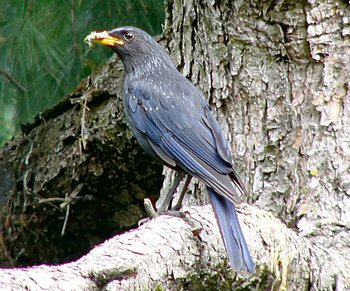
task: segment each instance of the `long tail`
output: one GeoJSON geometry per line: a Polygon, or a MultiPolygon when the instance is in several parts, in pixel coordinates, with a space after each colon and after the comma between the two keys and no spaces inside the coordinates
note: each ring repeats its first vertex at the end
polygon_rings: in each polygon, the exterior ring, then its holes
{"type": "Polygon", "coordinates": [[[229,258],[230,263],[232,268],[237,271],[243,270],[251,273],[255,273],[255,265],[252,259],[247,245],[239,223],[238,217],[235,208],[234,204],[227,199],[217,193],[211,188],[207,187],[208,192],[219,226],[229,258]]]}

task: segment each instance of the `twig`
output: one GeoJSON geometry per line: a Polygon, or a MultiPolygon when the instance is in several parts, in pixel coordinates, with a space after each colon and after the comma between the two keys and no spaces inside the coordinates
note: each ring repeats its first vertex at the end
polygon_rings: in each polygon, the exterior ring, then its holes
{"type": "Polygon", "coordinates": [[[68,194],[70,195],[65,197],[67,198],[65,198],[63,203],[60,204],[60,208],[62,209],[64,208],[72,202],[72,200],[74,200],[81,190],[85,184],[81,183],[70,193],[72,194],[68,194]]]}
{"type": "Polygon", "coordinates": [[[22,86],[16,79],[7,73],[4,69],[0,68],[0,73],[7,79],[14,84],[22,91],[26,93],[27,91],[27,89],[22,86]]]}
{"type": "Polygon", "coordinates": [[[51,202],[55,202],[59,201],[63,202],[66,201],[66,198],[55,197],[51,197],[51,198],[40,199],[38,200],[38,204],[46,203],[51,202]]]}
{"type": "MultiPolygon", "coordinates": [[[[70,204],[71,203],[67,204],[66,211],[66,213],[62,229],[61,234],[62,237],[65,233],[66,226],[68,221],[70,209],[70,204]]],[[[65,198],[67,199],[68,198],[68,194],[67,193],[65,198]]]]}
{"type": "Polygon", "coordinates": [[[62,237],[65,233],[65,230],[67,225],[70,211],[70,207],[72,200],[76,198],[76,197],[83,187],[84,185],[85,184],[81,183],[74,189],[70,195],[66,194],[65,197],[64,202],[59,206],[63,209],[64,208],[66,208],[66,213],[64,222],[62,228],[61,235],[62,237]]]}
{"type": "Polygon", "coordinates": [[[82,149],[86,149],[86,143],[87,145],[86,139],[87,141],[88,132],[85,126],[85,123],[86,111],[89,111],[89,108],[87,107],[87,103],[89,95],[89,94],[86,93],[81,96],[82,97],[75,98],[71,98],[70,101],[73,104],[80,104],[80,106],[82,106],[81,128],[81,141],[80,146],[82,146],[83,147],[79,149],[81,153],[82,149]]]}
{"type": "Polygon", "coordinates": [[[85,94],[81,97],[84,99],[84,103],[82,109],[81,127],[81,138],[82,144],[84,151],[86,148],[86,147],[87,141],[86,143],[87,135],[87,131],[85,125],[85,120],[86,110],[90,110],[89,109],[87,106],[87,102],[88,96],[89,95],[85,94]]]}

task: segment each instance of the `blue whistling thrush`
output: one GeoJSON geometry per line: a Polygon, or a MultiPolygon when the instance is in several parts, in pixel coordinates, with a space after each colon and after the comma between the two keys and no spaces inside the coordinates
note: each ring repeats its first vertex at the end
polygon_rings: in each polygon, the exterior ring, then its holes
{"type": "Polygon", "coordinates": [[[86,39],[89,43],[93,42],[98,43],[111,47],[121,59],[124,65],[124,105],[126,117],[137,140],[147,153],[162,160],[169,167],[181,170],[205,183],[229,258],[230,264],[234,270],[254,273],[255,267],[240,226],[234,204],[240,201],[240,196],[246,193],[245,187],[233,167],[230,148],[220,126],[203,95],[196,87],[179,72],[164,49],[149,35],[142,30],[134,27],[122,27],[109,31],[91,33],[86,39]]]}

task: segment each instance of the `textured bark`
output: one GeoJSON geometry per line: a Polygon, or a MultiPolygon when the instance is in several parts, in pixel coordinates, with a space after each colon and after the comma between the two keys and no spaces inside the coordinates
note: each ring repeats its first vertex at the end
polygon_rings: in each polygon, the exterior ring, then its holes
{"type": "MultiPolygon", "coordinates": [[[[236,167],[242,175],[250,193],[249,200],[257,206],[270,211],[292,229],[320,248],[324,248],[334,256],[338,256],[342,265],[347,261],[350,248],[350,126],[350,85],[349,81],[350,69],[350,10],[347,2],[322,0],[305,2],[295,1],[168,1],[165,31],[165,42],[180,70],[202,89],[217,112],[218,118],[222,124],[232,145],[236,167]]],[[[309,281],[297,286],[301,265],[289,271],[285,278],[287,287],[294,290],[304,288],[326,289],[343,288],[338,283],[337,265],[328,265],[327,270],[334,278],[334,284],[320,279],[327,262],[321,257],[309,265],[309,281]]],[[[202,192],[194,182],[192,190],[194,197],[202,196],[202,192]]],[[[349,271],[345,271],[347,275],[340,280],[349,288],[349,271]]],[[[300,254],[306,251],[300,247],[300,254]]],[[[284,268],[282,259],[280,267],[284,268]]]]}
{"type": "Polygon", "coordinates": [[[202,229],[194,233],[193,227],[182,219],[166,216],[160,217],[145,224],[137,229],[115,237],[105,242],[77,261],[59,266],[48,266],[44,265],[27,269],[0,269],[0,289],[8,290],[93,290],[105,288],[109,290],[230,290],[238,288],[249,290],[270,290],[272,285],[281,290],[292,290],[315,289],[319,286],[336,286],[342,291],[342,280],[350,266],[349,260],[345,263],[338,255],[331,254],[322,248],[316,247],[310,241],[299,236],[271,214],[255,207],[245,205],[239,208],[240,212],[239,216],[246,236],[253,245],[253,254],[259,259],[259,268],[256,275],[238,274],[234,277],[233,272],[226,266],[220,263],[226,256],[213,213],[210,206],[186,208],[190,220],[202,229]],[[323,260],[323,269],[320,273],[309,270],[310,266],[320,264],[319,260],[323,260]],[[337,270],[338,278],[334,278],[329,268],[337,270]],[[291,281],[290,273],[298,276],[291,281]]]}
{"type": "MultiPolygon", "coordinates": [[[[250,193],[249,200],[254,206],[244,207],[240,218],[246,225],[244,232],[257,265],[257,275],[234,278],[219,262],[225,257],[219,236],[209,207],[191,209],[191,217],[204,225],[196,240],[189,226],[179,219],[162,217],[134,231],[113,239],[125,243],[128,253],[122,245],[114,245],[112,251],[106,242],[107,252],[95,250],[98,255],[93,260],[94,281],[84,281],[76,288],[93,288],[97,281],[115,290],[131,288],[150,289],[160,286],[166,289],[210,289],[206,282],[212,282],[216,288],[229,289],[239,284],[247,288],[283,290],[340,290],[349,289],[350,203],[350,121],[349,47],[350,11],[348,4],[340,1],[311,1],[307,2],[289,1],[168,1],[166,5],[167,17],[162,42],[169,50],[180,70],[201,88],[216,111],[232,145],[236,166],[243,178],[250,193]],[[130,263],[138,272],[127,280],[115,280],[115,266],[127,269],[130,263]],[[103,260],[116,254],[115,262],[108,263],[103,260]],[[102,277],[107,277],[106,283],[100,282],[102,277]],[[149,251],[152,255],[139,255],[149,251]]],[[[88,273],[86,257],[69,265],[68,280],[76,275],[79,280],[88,273]]],[[[193,180],[187,203],[206,203],[202,185],[193,180]]],[[[96,76],[91,83],[99,91],[110,93],[109,85],[108,78],[96,76]]],[[[171,171],[165,170],[164,192],[173,178],[171,171]]],[[[18,278],[15,270],[5,270],[18,278]]],[[[2,176],[7,178],[9,171],[4,170],[2,176]]],[[[62,271],[60,266],[50,269],[62,271]]],[[[26,162],[24,151],[22,161],[26,162]]],[[[131,267],[129,274],[134,274],[131,267]]]]}
{"type": "Polygon", "coordinates": [[[25,265],[46,262],[55,263],[75,259],[86,253],[96,244],[117,233],[136,225],[139,220],[145,216],[143,201],[144,196],[157,195],[161,186],[161,165],[146,155],[131,136],[124,118],[121,94],[122,80],[122,64],[114,58],[111,62],[81,84],[73,93],[62,100],[58,105],[37,117],[35,122],[24,127],[24,134],[8,144],[0,150],[0,205],[2,210],[0,217],[2,227],[0,249],[0,265],[25,265]]]}

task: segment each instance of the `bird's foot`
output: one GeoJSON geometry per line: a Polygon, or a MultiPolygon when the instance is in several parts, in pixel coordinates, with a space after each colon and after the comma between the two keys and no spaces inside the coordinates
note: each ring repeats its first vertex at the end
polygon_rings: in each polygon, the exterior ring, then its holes
{"type": "Polygon", "coordinates": [[[186,213],[180,210],[166,210],[168,211],[164,211],[159,215],[165,215],[181,218],[186,219],[186,213]]]}
{"type": "Polygon", "coordinates": [[[155,218],[159,216],[159,214],[157,212],[150,199],[146,198],[144,200],[144,206],[147,214],[150,219],[155,218]]]}
{"type": "Polygon", "coordinates": [[[184,217],[185,215],[185,214],[180,211],[180,209],[179,205],[177,205],[169,210],[164,210],[161,208],[157,210],[156,210],[151,201],[147,198],[145,198],[144,201],[144,205],[147,215],[148,213],[148,218],[146,218],[146,221],[149,217],[150,219],[155,218],[161,215],[169,215],[177,217],[184,217]],[[183,214],[179,214],[179,213],[181,213],[183,214]]]}
{"type": "Polygon", "coordinates": [[[149,221],[161,215],[167,215],[182,218],[186,218],[186,213],[181,211],[179,206],[177,205],[170,210],[166,210],[160,209],[156,210],[151,201],[147,198],[145,198],[144,201],[144,206],[148,217],[141,219],[138,223],[139,227],[140,226],[149,221]]]}
{"type": "Polygon", "coordinates": [[[151,220],[151,218],[150,217],[146,217],[146,218],[141,219],[138,221],[138,225],[139,227],[144,224],[151,220]]]}
{"type": "Polygon", "coordinates": [[[138,224],[139,226],[161,215],[167,215],[183,219],[185,222],[191,226],[191,231],[195,236],[199,235],[199,234],[202,229],[202,228],[195,220],[191,219],[191,218],[188,211],[181,211],[179,205],[175,205],[174,207],[169,210],[167,210],[163,211],[159,209],[156,211],[156,210],[151,202],[147,197],[144,201],[144,204],[148,217],[141,220],[140,220],[138,224]]]}
{"type": "Polygon", "coordinates": [[[142,219],[138,222],[138,226],[140,226],[144,224],[154,218],[158,217],[159,215],[156,211],[150,199],[146,198],[144,200],[144,205],[146,212],[148,216],[148,217],[142,219]]]}

